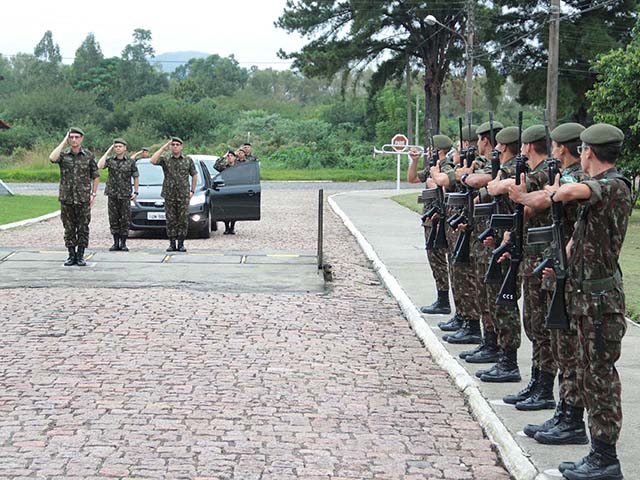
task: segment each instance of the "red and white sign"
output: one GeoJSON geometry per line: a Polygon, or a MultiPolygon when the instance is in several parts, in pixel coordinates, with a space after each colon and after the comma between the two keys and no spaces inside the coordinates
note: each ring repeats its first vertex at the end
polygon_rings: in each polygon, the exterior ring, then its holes
{"type": "Polygon", "coordinates": [[[409,143],[408,139],[405,135],[401,134],[395,134],[391,141],[392,149],[399,153],[405,151],[406,148],[409,143]]]}

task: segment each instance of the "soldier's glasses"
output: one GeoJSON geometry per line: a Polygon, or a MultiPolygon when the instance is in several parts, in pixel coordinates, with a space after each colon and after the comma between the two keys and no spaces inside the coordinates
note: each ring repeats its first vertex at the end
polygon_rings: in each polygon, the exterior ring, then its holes
{"type": "Polygon", "coordinates": [[[583,151],[589,150],[591,148],[587,145],[583,145],[577,147],[577,150],[580,155],[583,151]]]}

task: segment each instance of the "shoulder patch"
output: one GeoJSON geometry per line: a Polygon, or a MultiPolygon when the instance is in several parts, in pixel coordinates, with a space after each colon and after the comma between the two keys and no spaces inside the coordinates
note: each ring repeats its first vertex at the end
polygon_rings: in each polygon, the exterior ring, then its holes
{"type": "Polygon", "coordinates": [[[578,183],[577,179],[571,175],[567,174],[564,174],[560,179],[561,184],[574,183],[578,183]]]}

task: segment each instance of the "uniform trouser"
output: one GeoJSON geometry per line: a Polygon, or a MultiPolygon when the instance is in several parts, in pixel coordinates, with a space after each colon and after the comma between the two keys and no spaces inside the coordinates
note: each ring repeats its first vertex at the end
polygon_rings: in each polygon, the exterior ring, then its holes
{"type": "Polygon", "coordinates": [[[91,210],[90,203],[61,203],[61,218],[64,229],[64,237],[65,247],[69,248],[79,246],[87,249],[89,240],[89,226],[91,219],[91,210]]]}
{"type": "Polygon", "coordinates": [[[128,197],[121,198],[110,196],[108,198],[108,214],[111,234],[115,236],[120,236],[127,237],[131,221],[131,217],[130,198],[128,197]]]}
{"type": "Polygon", "coordinates": [[[168,239],[185,238],[188,232],[188,216],[189,196],[184,197],[170,198],[166,198],[165,201],[166,225],[168,239]]]}
{"type": "MultiPolygon", "coordinates": [[[[550,330],[551,340],[551,351],[559,372],[559,397],[570,405],[578,407],[584,407],[584,403],[580,389],[577,380],[577,374],[578,358],[580,357],[578,335],[575,324],[569,314],[569,329],[554,329],[550,330]]],[[[550,304],[552,292],[547,292],[548,304],[550,304]]]]}
{"type": "Polygon", "coordinates": [[[472,255],[470,255],[470,264],[455,263],[454,252],[458,234],[449,228],[449,233],[447,237],[449,244],[449,264],[452,292],[455,304],[457,314],[466,319],[471,319],[476,320],[480,319],[480,313],[477,305],[476,286],[474,280],[474,260],[472,255]]]}
{"type": "Polygon", "coordinates": [[[532,365],[544,372],[551,374],[555,376],[557,369],[551,347],[551,334],[549,329],[544,327],[547,310],[547,292],[542,289],[542,282],[536,276],[524,274],[524,282],[523,323],[525,332],[527,336],[532,343],[532,365]]]}
{"type": "Polygon", "coordinates": [[[472,244],[473,260],[473,272],[472,276],[473,288],[470,292],[475,298],[475,303],[478,314],[478,316],[482,321],[484,332],[495,332],[496,328],[489,304],[486,302],[487,290],[487,286],[484,282],[484,278],[488,263],[486,249],[478,242],[474,239],[472,244]]]}
{"type": "MultiPolygon", "coordinates": [[[[501,289],[501,283],[485,284],[484,297],[486,308],[493,322],[497,336],[497,342],[500,349],[504,351],[515,351],[521,346],[521,334],[520,313],[517,304],[513,307],[500,305],[496,305],[496,300],[501,289]]],[[[486,272],[489,264],[491,250],[487,249],[487,256],[484,256],[483,271],[486,272]]],[[[517,292],[520,292],[520,282],[518,282],[517,292]]]]}
{"type": "MultiPolygon", "coordinates": [[[[449,291],[448,263],[447,260],[447,248],[439,248],[437,249],[433,249],[427,250],[427,255],[428,259],[436,285],[438,291],[449,291]]],[[[429,238],[430,228],[425,228],[425,241],[429,238]]]]}
{"type": "Polygon", "coordinates": [[[577,374],[577,378],[588,413],[590,434],[591,438],[609,444],[615,444],[618,440],[622,424],[621,395],[621,383],[615,364],[621,353],[621,341],[626,329],[625,319],[623,313],[603,313],[601,317],[602,321],[602,334],[604,341],[604,348],[601,352],[596,345],[596,333],[593,316],[579,316],[575,318],[577,327],[580,346],[577,374]]]}

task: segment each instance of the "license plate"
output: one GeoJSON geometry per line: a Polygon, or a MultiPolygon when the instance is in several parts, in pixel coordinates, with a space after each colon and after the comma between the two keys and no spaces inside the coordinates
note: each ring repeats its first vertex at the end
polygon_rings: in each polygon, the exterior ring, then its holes
{"type": "Polygon", "coordinates": [[[150,220],[166,220],[165,212],[148,212],[147,215],[147,219],[150,220]]]}

